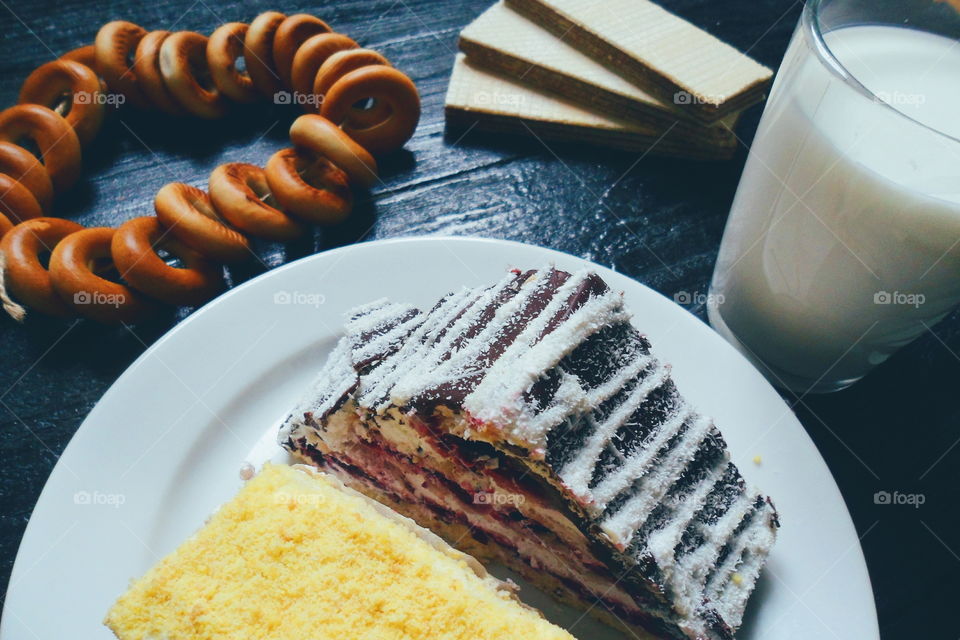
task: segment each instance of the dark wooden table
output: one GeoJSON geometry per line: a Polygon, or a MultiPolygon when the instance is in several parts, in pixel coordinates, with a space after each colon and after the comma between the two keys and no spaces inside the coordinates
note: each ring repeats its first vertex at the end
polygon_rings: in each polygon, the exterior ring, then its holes
{"type": "MultiPolygon", "coordinates": [[[[263,9],[314,13],[365,45],[381,51],[416,81],[423,99],[423,119],[408,149],[382,162],[384,184],[359,206],[351,222],[318,232],[313,243],[294,247],[258,246],[262,264],[232,272],[233,281],[242,281],[278,264],[346,243],[406,235],[478,235],[541,244],[609,265],[672,297],[678,292],[705,292],[728,211],[745,157],[745,145],[733,161],[716,164],[687,162],[518,139],[445,131],[442,105],[459,30],[483,10],[490,0],[360,0],[307,4],[289,0],[218,3],[206,0],[84,2],[80,0],[0,0],[0,105],[13,104],[23,79],[38,65],[74,47],[90,42],[101,23],[122,17],[153,29],[210,31],[224,21],[248,21],[263,9]]],[[[784,393],[826,459],[846,499],[862,541],[873,582],[884,638],[957,638],[953,600],[960,591],[960,538],[953,526],[960,496],[960,408],[960,317],[956,313],[851,389],[834,395],[801,397],[784,393]],[[875,491],[922,493],[927,499],[921,508],[874,504],[875,491]]],[[[181,310],[131,330],[32,319],[25,327],[0,318],[0,497],[0,584],[6,585],[21,535],[45,480],[74,431],[107,388],[142,351],[188,313],[181,310]]],[[[85,156],[83,181],[58,202],[58,213],[88,225],[115,225],[131,217],[152,213],[152,196],[167,181],[183,181],[203,187],[212,168],[226,160],[260,163],[283,145],[294,110],[265,106],[239,110],[223,121],[201,124],[126,111],[113,118],[85,156]]],[[[802,6],[790,0],[663,0],[663,4],[774,68],[778,65],[802,6]]],[[[760,114],[756,107],[744,119],[738,133],[748,145],[760,114]]],[[[689,310],[703,318],[705,309],[696,305],[689,310]]],[[[832,588],[828,578],[818,588],[832,588]]]]}

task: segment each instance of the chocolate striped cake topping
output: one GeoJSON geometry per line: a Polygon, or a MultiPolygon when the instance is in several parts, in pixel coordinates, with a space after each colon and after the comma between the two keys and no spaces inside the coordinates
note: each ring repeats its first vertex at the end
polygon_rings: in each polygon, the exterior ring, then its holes
{"type": "Polygon", "coordinates": [[[633,327],[621,296],[592,271],[569,273],[551,268],[509,274],[491,287],[463,289],[445,296],[428,312],[380,299],[350,312],[344,335],[313,385],[281,429],[280,442],[293,453],[343,477],[345,481],[446,536],[470,539],[487,553],[568,602],[588,608],[602,602],[600,617],[615,626],[677,638],[732,638],[780,526],[772,502],[746,484],[730,457],[717,426],[686,402],[671,379],[670,368],[651,353],[649,341],[633,327]]]}

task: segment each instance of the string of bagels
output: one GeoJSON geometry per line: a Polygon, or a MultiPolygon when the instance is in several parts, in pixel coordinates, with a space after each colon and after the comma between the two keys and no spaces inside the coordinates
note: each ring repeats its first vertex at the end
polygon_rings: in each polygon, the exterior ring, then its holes
{"type": "Polygon", "coordinates": [[[223,265],[242,263],[254,257],[250,238],[289,242],[303,235],[313,225],[330,225],[346,219],[353,207],[353,189],[368,189],[377,181],[377,156],[397,150],[412,136],[420,117],[420,98],[414,83],[379,53],[363,47],[309,14],[286,15],[270,11],[248,23],[233,22],[220,26],[208,37],[192,31],[149,31],[128,21],[111,21],[98,31],[94,44],[78,48],[35,69],[23,83],[17,105],[0,112],[0,301],[10,317],[22,322],[29,310],[56,317],[79,316],[106,323],[133,323],[148,317],[160,305],[197,306],[223,289],[223,265]],[[94,141],[110,106],[120,104],[176,116],[216,119],[225,115],[232,103],[250,103],[265,99],[302,105],[306,112],[290,126],[291,147],[275,152],[263,167],[237,162],[220,165],[210,175],[207,191],[176,181],[161,187],[154,200],[155,215],[133,218],[116,228],[90,227],[53,216],[54,201],[80,179],[83,148],[94,141]]]}

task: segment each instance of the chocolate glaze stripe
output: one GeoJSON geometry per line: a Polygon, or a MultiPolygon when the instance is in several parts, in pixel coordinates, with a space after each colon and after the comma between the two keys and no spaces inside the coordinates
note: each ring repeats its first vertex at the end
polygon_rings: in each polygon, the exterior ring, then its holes
{"type": "Polygon", "coordinates": [[[733,565],[740,577],[740,584],[731,579],[726,581],[722,589],[710,595],[710,599],[715,603],[716,610],[729,625],[735,628],[742,622],[743,611],[757,581],[765,559],[763,550],[773,544],[774,533],[769,524],[769,519],[774,517],[770,505],[766,504],[755,525],[751,527],[753,531],[746,545],[747,549],[734,561],[739,565],[733,565]]]}
{"type": "MultiPolygon", "coordinates": [[[[490,411],[492,397],[511,398],[521,397],[524,390],[530,388],[547,371],[553,368],[576,345],[606,324],[624,320],[626,316],[622,310],[622,301],[618,294],[609,293],[598,297],[592,297],[565,321],[537,342],[525,345],[523,339],[535,334],[537,322],[531,325],[529,334],[518,339],[513,345],[524,345],[504,354],[489,370],[480,386],[468,399],[468,411],[472,399],[476,397],[475,407],[488,414],[470,412],[482,419],[487,419],[495,424],[504,422],[504,416],[495,410],[490,411]],[[487,402],[481,399],[488,394],[487,402]]],[[[547,431],[536,426],[532,421],[537,412],[518,408],[522,411],[515,422],[513,430],[507,433],[508,438],[512,438],[515,444],[541,450],[545,448],[547,431]]]]}
{"type": "Polygon", "coordinates": [[[632,541],[633,537],[670,489],[682,476],[710,433],[712,426],[708,420],[699,419],[685,429],[678,444],[666,455],[659,458],[657,464],[629,485],[632,495],[613,513],[608,509],[601,526],[606,533],[625,547],[632,541]]]}
{"type": "MultiPolygon", "coordinates": [[[[587,271],[580,271],[569,278],[557,291],[552,299],[490,366],[477,388],[465,399],[464,407],[476,418],[495,424],[510,422],[513,416],[509,417],[502,412],[503,398],[519,398],[523,391],[533,385],[539,377],[558,363],[562,357],[585,338],[607,324],[625,319],[620,296],[609,292],[601,296],[589,296],[581,306],[544,337],[544,332],[569,306],[571,297],[591,274],[587,271]]],[[[532,430],[523,423],[525,417],[520,415],[519,432],[505,434],[517,445],[542,449],[546,443],[546,432],[532,430]]],[[[515,406],[510,413],[524,408],[515,406]]]]}
{"type": "Polygon", "coordinates": [[[426,362],[431,360],[431,353],[435,352],[437,343],[445,340],[454,340],[458,329],[469,323],[469,311],[478,307],[478,303],[490,292],[482,289],[468,289],[447,304],[436,307],[425,317],[423,325],[427,329],[420,335],[413,335],[387,363],[389,368],[371,372],[364,382],[370,378],[377,386],[376,397],[383,399],[378,403],[367,403],[363,405],[380,413],[391,404],[398,406],[405,404],[404,400],[395,397],[396,384],[426,362]]]}
{"type": "Polygon", "coordinates": [[[476,294],[474,290],[465,288],[444,298],[427,316],[419,327],[409,336],[400,349],[380,362],[377,367],[361,378],[359,405],[380,410],[389,405],[391,390],[396,380],[405,373],[405,368],[418,361],[429,347],[430,336],[444,327],[475,299],[476,294]]]}
{"type": "Polygon", "coordinates": [[[621,371],[599,386],[589,391],[586,396],[587,406],[594,408],[608,400],[625,387],[628,382],[639,377],[655,359],[651,355],[638,352],[632,361],[624,366],[621,371]]]}
{"type": "Polygon", "coordinates": [[[482,293],[475,302],[462,316],[444,339],[431,346],[430,352],[424,359],[414,363],[394,385],[391,391],[391,398],[395,404],[406,404],[415,396],[427,390],[464,377],[469,364],[476,361],[481,351],[497,338],[497,332],[503,325],[504,319],[512,318],[536,291],[533,287],[522,287],[489,318],[488,311],[497,306],[497,300],[516,282],[516,276],[511,275],[482,293]],[[477,332],[471,339],[463,337],[470,332],[477,332]],[[455,350],[453,345],[459,341],[459,348],[455,350]],[[486,325],[477,333],[486,318],[486,325]]]}
{"type": "Polygon", "coordinates": [[[524,323],[515,323],[514,329],[511,333],[509,343],[503,345],[497,357],[490,361],[491,365],[479,386],[472,392],[470,397],[476,400],[476,394],[482,393],[486,382],[498,374],[494,371],[503,361],[516,359],[517,354],[526,353],[533,342],[557,313],[563,308],[571,294],[585,277],[584,273],[574,274],[561,283],[559,287],[553,288],[552,270],[547,271],[536,271],[527,276],[521,284],[522,294],[499,310],[487,328],[487,333],[494,337],[500,327],[505,327],[513,320],[520,309],[526,310],[524,323]],[[549,294],[548,298],[541,297],[544,293],[549,294]],[[537,304],[520,304],[534,301],[537,304]]]}
{"type": "MultiPolygon", "coordinates": [[[[670,418],[660,425],[653,439],[633,455],[627,458],[619,468],[608,475],[592,490],[593,498],[599,508],[604,509],[609,502],[626,490],[639,478],[644,474],[658,452],[670,437],[678,431],[694,412],[686,405],[682,403],[670,418]]],[[[704,422],[704,418],[700,418],[694,423],[701,426],[704,422]]]]}
{"type": "Polygon", "coordinates": [[[636,379],[654,360],[651,356],[639,353],[632,361],[613,377],[585,394],[577,394],[575,389],[581,389],[577,377],[564,372],[561,389],[567,390],[568,385],[576,384],[569,395],[562,395],[559,388],[552,404],[532,420],[532,428],[546,432],[558,426],[573,415],[593,408],[609,400],[622,390],[629,382],[636,379]]]}
{"type": "Polygon", "coordinates": [[[455,381],[448,381],[432,387],[426,394],[436,394],[442,390],[453,391],[452,398],[460,406],[482,381],[488,370],[517,339],[532,321],[539,316],[560,288],[570,277],[566,273],[549,270],[544,275],[537,271],[530,271],[519,275],[512,285],[517,288],[512,299],[506,301],[486,317],[488,322],[478,334],[473,344],[480,348],[471,348],[462,360],[467,375],[455,381]]]}
{"type": "MultiPolygon", "coordinates": [[[[712,421],[699,416],[684,432],[680,441],[664,456],[660,457],[656,466],[648,470],[648,462],[635,480],[628,478],[625,486],[632,489],[633,496],[621,505],[617,512],[607,513],[601,524],[602,528],[614,540],[625,547],[629,544],[633,536],[653,510],[686,469],[704,441],[714,430],[712,421]]],[[[686,420],[687,415],[678,415],[679,420],[674,426],[664,425],[660,432],[673,431],[686,420]]],[[[652,450],[653,446],[646,448],[642,455],[652,450]]],[[[653,460],[653,456],[649,456],[649,461],[653,460]]]]}
{"type": "Polygon", "coordinates": [[[748,548],[755,545],[757,539],[768,527],[764,526],[769,505],[759,496],[754,496],[754,504],[757,508],[750,520],[739,533],[734,535],[727,543],[724,550],[724,560],[714,568],[713,572],[709,575],[705,585],[705,592],[710,599],[717,597],[730,582],[733,574],[748,548]]]}
{"type": "MultiPolygon", "coordinates": [[[[348,394],[356,388],[358,381],[356,369],[357,355],[351,337],[359,334],[357,330],[375,331],[378,327],[386,327],[411,311],[413,307],[390,303],[383,299],[353,309],[347,324],[347,335],[340,340],[311,386],[311,391],[305,395],[281,430],[279,437],[281,443],[292,437],[296,437],[296,431],[305,426],[306,415],[315,422],[320,422],[343,402],[348,394]]],[[[388,338],[386,333],[370,343],[373,347],[367,360],[388,353],[403,336],[399,334],[388,338]]]]}
{"type": "MultiPolygon", "coordinates": [[[[636,411],[651,392],[663,384],[669,376],[669,370],[654,359],[653,369],[632,391],[628,397],[616,408],[606,420],[599,425],[595,424],[592,416],[588,418],[588,423],[594,427],[584,446],[575,456],[559,473],[561,479],[567,488],[595,515],[600,515],[603,511],[603,506],[592,504],[593,496],[589,486],[595,467],[604,448],[610,445],[612,437],[636,411]]],[[[663,434],[667,439],[674,434],[663,434]]]]}
{"type": "Polygon", "coordinates": [[[704,479],[696,485],[696,489],[691,493],[687,494],[674,510],[673,516],[659,529],[650,534],[646,548],[662,568],[664,577],[668,579],[672,576],[676,568],[675,557],[675,549],[683,533],[697,515],[704,508],[707,498],[718,486],[725,476],[729,456],[725,455],[718,459],[704,479]]]}
{"type": "Polygon", "coordinates": [[[752,497],[742,493],[735,502],[713,526],[700,526],[700,531],[703,536],[703,543],[696,549],[680,559],[671,584],[677,597],[677,604],[682,612],[693,611],[701,603],[707,577],[710,571],[714,566],[721,550],[743,519],[754,509],[752,497]]]}
{"type": "Polygon", "coordinates": [[[368,361],[379,358],[393,350],[394,345],[398,345],[422,320],[420,312],[410,305],[391,303],[384,299],[352,311],[352,316],[345,325],[347,337],[353,337],[353,356],[355,364],[359,366],[368,361]]]}
{"type": "Polygon", "coordinates": [[[407,316],[391,317],[390,324],[382,325],[376,338],[372,340],[364,340],[362,336],[358,339],[353,351],[353,361],[356,368],[362,368],[374,361],[379,360],[395,350],[410,333],[422,324],[422,317],[418,314],[403,320],[407,316]]]}
{"type": "MultiPolygon", "coordinates": [[[[441,403],[458,410],[462,407],[465,399],[480,383],[489,368],[516,339],[529,323],[540,313],[562,284],[569,278],[569,274],[548,269],[546,277],[538,277],[538,271],[517,273],[504,291],[480,316],[477,323],[466,331],[461,339],[453,343],[451,353],[443,354],[443,358],[454,358],[454,349],[459,356],[455,362],[461,366],[445,376],[436,376],[436,380],[421,377],[412,392],[399,389],[395,392],[399,397],[416,393],[409,403],[412,407],[428,413],[433,405],[441,403]]],[[[423,372],[422,376],[429,376],[429,372],[423,372]]]]}
{"type": "MultiPolygon", "coordinates": [[[[472,392],[480,382],[487,369],[502,356],[503,352],[513,344],[530,322],[542,312],[564,284],[571,276],[567,273],[551,268],[544,271],[532,270],[519,275],[515,285],[519,290],[532,286],[533,290],[523,306],[511,317],[508,309],[496,309],[494,315],[494,327],[498,327],[496,337],[489,346],[477,359],[475,364],[482,372],[466,392],[472,392]]],[[[468,395],[464,393],[461,399],[468,395]]]]}

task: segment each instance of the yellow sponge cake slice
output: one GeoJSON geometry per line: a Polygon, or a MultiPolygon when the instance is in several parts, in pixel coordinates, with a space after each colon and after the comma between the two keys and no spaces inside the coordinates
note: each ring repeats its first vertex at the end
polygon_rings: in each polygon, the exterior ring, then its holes
{"type": "Polygon", "coordinates": [[[104,623],[122,640],[334,640],[472,640],[529,638],[574,640],[572,636],[517,601],[509,585],[490,576],[473,558],[453,549],[436,536],[387,508],[343,486],[337,479],[302,466],[267,465],[197,533],[135,582],[110,610],[104,623]]]}

